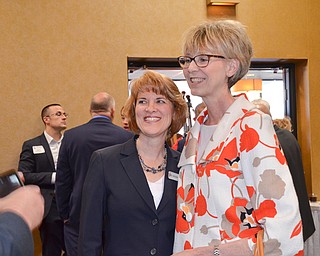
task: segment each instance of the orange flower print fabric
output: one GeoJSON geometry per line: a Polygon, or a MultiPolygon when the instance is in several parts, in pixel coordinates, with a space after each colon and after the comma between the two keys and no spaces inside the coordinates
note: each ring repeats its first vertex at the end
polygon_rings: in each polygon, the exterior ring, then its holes
{"type": "Polygon", "coordinates": [[[271,118],[257,110],[244,96],[240,96],[229,108],[216,128],[211,138],[206,145],[199,145],[199,139],[201,135],[201,126],[207,118],[207,111],[202,111],[187,138],[188,143],[182,152],[179,164],[180,168],[177,195],[177,207],[176,230],[174,248],[175,253],[188,249],[208,245],[215,241],[226,243],[241,239],[247,239],[249,248],[253,251],[256,243],[256,235],[259,230],[264,229],[264,237],[265,255],[302,255],[303,249],[302,228],[297,199],[288,167],[273,128],[271,118]],[[200,156],[197,152],[205,152],[200,156]],[[197,149],[202,146],[203,150],[197,149]]]}

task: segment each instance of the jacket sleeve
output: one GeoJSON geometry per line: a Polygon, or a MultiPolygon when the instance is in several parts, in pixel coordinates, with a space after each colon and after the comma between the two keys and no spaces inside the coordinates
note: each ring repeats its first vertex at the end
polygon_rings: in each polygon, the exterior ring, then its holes
{"type": "Polygon", "coordinates": [[[0,213],[0,255],[13,256],[18,256],[22,255],[27,256],[33,256],[34,252],[34,245],[32,235],[27,225],[22,218],[15,214],[10,212],[0,213]]]}
{"type": "MultiPolygon", "coordinates": [[[[300,255],[303,251],[303,247],[302,226],[298,202],[290,172],[284,155],[280,148],[270,117],[266,115],[255,115],[243,120],[239,141],[239,147],[241,162],[244,178],[248,190],[252,196],[251,201],[254,208],[254,215],[256,220],[264,230],[264,239],[265,255],[271,255],[276,252],[282,255],[300,255]]],[[[254,246],[249,244],[251,248],[254,246]]]]}
{"type": "MultiPolygon", "coordinates": [[[[26,184],[33,184],[37,185],[41,187],[44,187],[52,185],[51,181],[52,177],[52,174],[53,170],[46,169],[41,169],[42,167],[41,165],[40,167],[40,161],[36,159],[35,155],[33,154],[32,145],[29,141],[23,143],[22,149],[19,162],[18,170],[23,172],[24,173],[25,181],[26,184]],[[36,170],[39,169],[41,170],[36,170]]],[[[42,155],[44,156],[40,156],[46,158],[45,154],[42,155]]],[[[44,159],[45,162],[48,159],[44,159]]]]}

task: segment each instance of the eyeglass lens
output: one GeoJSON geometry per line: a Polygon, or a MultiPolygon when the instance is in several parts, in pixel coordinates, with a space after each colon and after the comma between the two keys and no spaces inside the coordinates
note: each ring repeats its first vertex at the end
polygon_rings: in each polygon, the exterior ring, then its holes
{"type": "Polygon", "coordinates": [[[59,111],[51,115],[55,115],[59,117],[63,115],[66,117],[68,117],[68,114],[64,112],[59,111]]]}
{"type": "Polygon", "coordinates": [[[198,55],[192,58],[187,56],[180,56],[178,59],[179,63],[182,68],[188,68],[192,61],[193,59],[195,63],[198,67],[204,67],[208,66],[210,58],[213,57],[217,58],[224,59],[224,57],[219,55],[198,55]]]}

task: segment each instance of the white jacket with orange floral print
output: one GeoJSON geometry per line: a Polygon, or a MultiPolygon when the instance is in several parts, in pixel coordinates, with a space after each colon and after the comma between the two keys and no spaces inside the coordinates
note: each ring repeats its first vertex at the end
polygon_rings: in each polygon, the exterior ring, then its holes
{"type": "Polygon", "coordinates": [[[227,110],[208,143],[202,156],[197,156],[197,148],[201,125],[205,122],[207,115],[206,109],[200,114],[188,135],[179,163],[180,169],[177,193],[177,215],[174,252],[179,252],[184,250],[208,245],[212,243],[226,243],[243,238],[248,239],[249,249],[254,250],[257,231],[264,229],[264,241],[265,255],[303,255],[303,246],[302,227],[297,198],[290,173],[283,153],[280,149],[270,116],[262,113],[241,94],[227,110]]]}

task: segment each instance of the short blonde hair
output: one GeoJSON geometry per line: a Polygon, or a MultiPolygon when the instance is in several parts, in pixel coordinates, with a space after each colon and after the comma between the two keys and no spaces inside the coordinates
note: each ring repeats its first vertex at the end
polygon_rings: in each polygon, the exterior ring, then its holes
{"type": "Polygon", "coordinates": [[[187,105],[180,92],[173,80],[159,73],[152,71],[147,71],[140,77],[134,80],[130,83],[131,93],[124,106],[123,112],[127,118],[130,127],[133,132],[137,134],[141,131],[140,130],[136,122],[135,109],[136,103],[139,93],[144,92],[153,92],[165,96],[173,105],[173,109],[174,111],[171,124],[166,137],[170,138],[182,128],[186,121],[187,113],[187,105]]]}
{"type": "Polygon", "coordinates": [[[282,119],[274,119],[273,122],[274,124],[283,129],[285,129],[291,132],[293,131],[292,128],[291,118],[287,116],[282,119]]]}
{"type": "Polygon", "coordinates": [[[228,87],[230,88],[248,72],[253,54],[252,44],[246,32],[245,26],[239,22],[234,20],[215,20],[217,21],[203,23],[190,29],[185,35],[183,46],[183,54],[188,55],[203,51],[207,51],[213,54],[221,54],[227,59],[234,59],[239,61],[239,69],[228,81],[228,87]]]}

